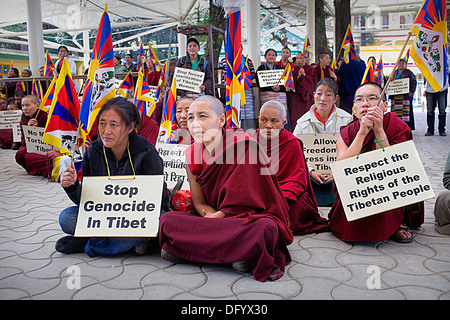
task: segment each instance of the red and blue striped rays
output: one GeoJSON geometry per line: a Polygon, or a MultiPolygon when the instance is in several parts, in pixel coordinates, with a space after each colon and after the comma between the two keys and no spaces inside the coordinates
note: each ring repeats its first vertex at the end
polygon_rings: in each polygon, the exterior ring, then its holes
{"type": "Polygon", "coordinates": [[[249,68],[248,61],[248,56],[246,56],[243,64],[243,68],[244,86],[245,91],[253,86],[251,73],[249,68]]]}
{"type": "Polygon", "coordinates": [[[44,71],[44,76],[46,77],[50,77],[54,75],[55,67],[51,58],[48,51],[46,51],[46,63],[44,71]]]}

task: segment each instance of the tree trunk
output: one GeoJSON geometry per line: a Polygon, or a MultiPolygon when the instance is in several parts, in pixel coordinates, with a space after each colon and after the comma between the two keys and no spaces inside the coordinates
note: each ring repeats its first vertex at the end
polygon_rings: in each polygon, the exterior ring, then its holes
{"type": "Polygon", "coordinates": [[[318,58],[319,53],[324,52],[328,52],[328,44],[326,34],[325,21],[326,17],[325,8],[325,0],[315,0],[315,45],[314,43],[315,51],[314,55],[318,63],[318,58]]]}
{"type": "Polygon", "coordinates": [[[336,61],[338,61],[338,57],[342,55],[341,48],[342,42],[344,38],[348,25],[351,24],[351,17],[350,0],[334,0],[335,14],[335,34],[336,52],[334,53],[336,61]]]}

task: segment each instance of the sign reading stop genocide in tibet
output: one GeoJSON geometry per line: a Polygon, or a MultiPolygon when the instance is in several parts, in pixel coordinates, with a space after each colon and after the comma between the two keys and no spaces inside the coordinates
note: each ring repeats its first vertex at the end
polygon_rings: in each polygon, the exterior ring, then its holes
{"type": "Polygon", "coordinates": [[[99,177],[83,177],[82,191],[76,228],[75,232],[75,236],[80,237],[154,237],[158,235],[159,220],[161,205],[162,191],[164,178],[163,174],[153,176],[131,176],[99,177]]]}
{"type": "Polygon", "coordinates": [[[357,156],[342,160],[331,164],[331,168],[343,207],[348,221],[359,219],[379,213],[426,200],[435,196],[414,144],[412,140],[395,145],[361,154],[357,156]]]}

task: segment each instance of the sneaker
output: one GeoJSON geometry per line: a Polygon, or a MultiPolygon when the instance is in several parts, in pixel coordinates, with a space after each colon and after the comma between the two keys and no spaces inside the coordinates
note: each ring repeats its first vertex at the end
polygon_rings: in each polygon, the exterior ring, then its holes
{"type": "Polygon", "coordinates": [[[150,241],[146,241],[135,247],[134,248],[134,252],[137,256],[141,256],[147,253],[148,249],[150,245],[150,241]]]}
{"type": "Polygon", "coordinates": [[[237,271],[240,272],[244,273],[248,273],[252,271],[252,266],[246,261],[237,261],[232,263],[232,268],[237,271]]]}
{"type": "Polygon", "coordinates": [[[81,253],[85,252],[85,247],[90,238],[84,237],[65,236],[61,238],[56,242],[55,246],[55,250],[61,253],[69,254],[76,253],[81,253]]]}
{"type": "Polygon", "coordinates": [[[21,145],[20,141],[19,143],[12,143],[11,149],[13,150],[17,150],[20,149],[21,145]]]}
{"type": "Polygon", "coordinates": [[[442,136],[447,136],[446,132],[440,132],[439,135],[442,136]]]}
{"type": "Polygon", "coordinates": [[[427,136],[432,136],[435,134],[432,132],[428,132],[424,135],[427,136]]]}

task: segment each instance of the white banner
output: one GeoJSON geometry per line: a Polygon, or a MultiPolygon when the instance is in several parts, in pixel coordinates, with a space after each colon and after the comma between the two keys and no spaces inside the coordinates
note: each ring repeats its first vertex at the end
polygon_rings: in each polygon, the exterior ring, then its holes
{"type": "Polygon", "coordinates": [[[326,133],[319,133],[317,134],[300,134],[296,135],[303,143],[303,149],[306,160],[309,165],[314,168],[315,171],[324,174],[331,174],[331,169],[330,164],[336,160],[336,141],[340,134],[326,133]]]}
{"type": "Polygon", "coordinates": [[[390,82],[386,91],[387,96],[400,95],[408,94],[410,92],[409,83],[409,78],[404,78],[406,79],[397,79],[390,82]]]}
{"type": "Polygon", "coordinates": [[[27,153],[34,153],[42,155],[46,155],[48,151],[52,150],[52,146],[42,141],[44,133],[45,128],[32,126],[27,126],[23,125],[22,127],[26,145],[27,153]]]}
{"type": "Polygon", "coordinates": [[[161,201],[164,177],[162,175],[152,176],[141,176],[84,177],[82,183],[82,191],[76,228],[74,236],[85,237],[154,237],[158,235],[159,219],[161,208],[161,201]]]}
{"type": "Polygon", "coordinates": [[[284,79],[280,79],[284,72],[284,69],[275,69],[273,70],[268,70],[258,71],[257,74],[260,88],[269,87],[271,87],[277,85],[284,85],[284,79]]]}
{"type": "Polygon", "coordinates": [[[196,93],[200,93],[201,91],[199,87],[204,81],[205,73],[203,72],[187,69],[179,67],[176,67],[174,73],[174,79],[176,79],[176,88],[179,89],[188,91],[196,93]]]}
{"type": "Polygon", "coordinates": [[[20,123],[22,115],[22,111],[20,110],[12,110],[10,111],[0,111],[0,129],[8,129],[13,128],[14,124],[16,124],[20,123]]]}
{"type": "Polygon", "coordinates": [[[175,144],[157,143],[155,147],[163,161],[165,180],[168,188],[173,188],[179,180],[183,180],[184,182],[181,190],[189,190],[189,185],[185,165],[185,151],[189,145],[175,144]]]}
{"type": "Polygon", "coordinates": [[[331,167],[340,198],[348,221],[351,221],[429,199],[435,196],[414,144],[412,140],[382,149],[375,150],[333,163],[331,167]]]}

